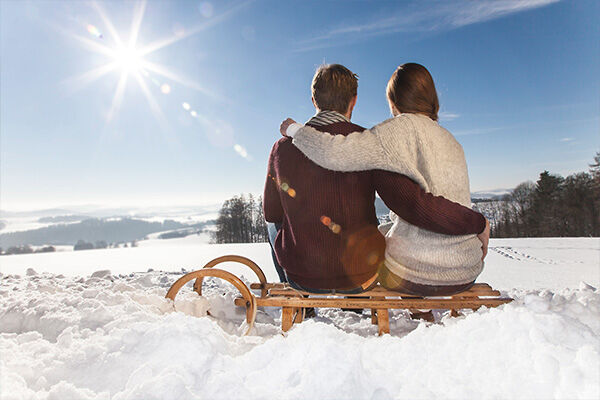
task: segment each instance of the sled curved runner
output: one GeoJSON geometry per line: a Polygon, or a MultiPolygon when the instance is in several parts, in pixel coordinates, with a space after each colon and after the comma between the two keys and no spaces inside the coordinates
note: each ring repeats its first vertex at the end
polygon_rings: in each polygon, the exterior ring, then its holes
{"type": "Polygon", "coordinates": [[[246,317],[249,327],[247,334],[253,325],[256,314],[256,307],[282,307],[281,319],[282,329],[285,333],[296,323],[300,323],[304,318],[304,310],[309,307],[322,308],[371,308],[372,323],[378,325],[379,334],[389,333],[389,309],[449,309],[451,316],[458,316],[460,310],[467,309],[476,310],[483,306],[494,307],[511,302],[513,298],[501,297],[501,293],[485,283],[476,283],[470,289],[451,296],[421,297],[388,290],[379,285],[372,289],[358,294],[339,294],[334,292],[327,294],[315,294],[297,290],[284,283],[268,283],[263,272],[257,264],[245,257],[234,255],[227,255],[215,259],[207,263],[203,269],[186,274],[173,284],[166,297],[173,299],[184,284],[196,278],[193,289],[201,295],[203,278],[210,276],[221,278],[233,284],[242,295],[234,300],[234,305],[246,308],[246,317]],[[213,267],[224,262],[236,262],[247,266],[254,271],[260,282],[250,284],[250,289],[236,276],[226,271],[213,267]],[[260,296],[255,296],[249,289],[260,290],[260,296]]]}
{"type": "MultiPolygon", "coordinates": [[[[265,274],[259,266],[251,260],[245,257],[236,255],[226,255],[214,259],[210,261],[204,265],[203,269],[207,269],[212,268],[219,264],[227,262],[233,262],[241,264],[246,266],[254,272],[258,278],[260,283],[266,285],[267,282],[265,274]]],[[[202,293],[202,287],[203,277],[198,277],[195,282],[193,288],[201,297],[202,293]]],[[[261,296],[266,296],[267,294],[266,288],[265,290],[261,290],[261,296]]]]}
{"type": "MultiPolygon", "coordinates": [[[[241,299],[246,310],[246,321],[248,325],[245,335],[246,335],[251,331],[256,317],[257,307],[256,298],[244,283],[237,277],[230,272],[219,269],[202,269],[187,274],[177,280],[170,288],[165,297],[170,299],[174,302],[176,295],[183,286],[190,281],[196,279],[196,284],[200,281],[200,287],[204,277],[214,277],[222,279],[234,285],[243,297],[237,298],[236,301],[241,299]]],[[[236,305],[242,306],[239,302],[236,305]]]]}

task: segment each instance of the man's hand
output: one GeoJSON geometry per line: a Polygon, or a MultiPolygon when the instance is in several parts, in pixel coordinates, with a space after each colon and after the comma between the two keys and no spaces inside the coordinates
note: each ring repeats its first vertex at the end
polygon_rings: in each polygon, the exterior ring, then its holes
{"type": "Polygon", "coordinates": [[[288,118],[282,122],[280,126],[280,132],[282,136],[287,137],[287,128],[292,124],[297,122],[290,118],[288,118]]]}
{"type": "Polygon", "coordinates": [[[477,235],[482,244],[482,249],[483,253],[482,260],[483,261],[486,256],[488,252],[488,248],[490,232],[490,224],[486,217],[486,223],[485,228],[483,232],[477,235]]]}

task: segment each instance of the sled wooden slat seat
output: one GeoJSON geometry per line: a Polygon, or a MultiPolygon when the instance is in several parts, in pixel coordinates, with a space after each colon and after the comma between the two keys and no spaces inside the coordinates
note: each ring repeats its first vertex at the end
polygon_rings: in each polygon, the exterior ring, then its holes
{"type": "MultiPolygon", "coordinates": [[[[281,283],[277,282],[278,283],[267,283],[263,285],[262,283],[250,283],[250,289],[263,289],[263,287],[266,289],[279,289],[288,288],[289,284],[285,283],[281,283]]],[[[487,289],[492,290],[491,286],[486,283],[475,283],[469,291],[475,289],[487,289]]],[[[378,286],[372,290],[385,290],[382,286],[378,286]]]]}
{"type": "Polygon", "coordinates": [[[450,316],[459,316],[459,310],[468,309],[476,310],[483,306],[488,307],[496,307],[514,300],[507,297],[501,297],[501,293],[485,283],[477,283],[467,290],[450,296],[433,296],[423,297],[392,291],[380,286],[358,294],[329,293],[323,294],[316,294],[294,289],[286,283],[268,283],[261,268],[252,261],[244,257],[235,255],[227,255],[215,259],[207,263],[203,269],[186,274],[173,284],[166,297],[173,300],[181,287],[187,282],[195,279],[194,290],[202,296],[202,284],[205,277],[219,278],[233,284],[240,292],[242,296],[234,299],[234,305],[246,308],[248,328],[245,334],[249,333],[254,322],[257,307],[278,307],[282,308],[281,325],[284,332],[288,331],[294,324],[303,322],[304,310],[311,307],[326,308],[371,309],[371,322],[378,325],[378,331],[380,335],[390,332],[389,321],[389,309],[421,310],[439,309],[450,310],[450,316]],[[214,267],[227,261],[245,265],[254,271],[260,282],[247,285],[230,273],[214,267]],[[253,294],[250,290],[260,290],[260,297],[253,294]]]}
{"type": "MultiPolygon", "coordinates": [[[[484,299],[476,298],[416,298],[396,299],[348,298],[341,297],[335,298],[314,297],[304,298],[298,298],[282,296],[271,296],[264,298],[256,297],[257,307],[297,307],[304,308],[308,307],[327,308],[373,308],[378,309],[382,308],[401,309],[477,309],[482,306],[495,307],[512,301],[512,299],[500,298],[488,298],[484,299]]],[[[246,306],[246,300],[241,297],[235,298],[235,304],[241,306],[246,306]]]]}
{"type": "MultiPolygon", "coordinates": [[[[370,290],[356,294],[344,294],[336,293],[336,295],[347,297],[383,296],[388,297],[418,298],[419,296],[388,290],[381,286],[378,286],[370,290]]],[[[481,284],[476,284],[468,290],[460,293],[461,296],[466,297],[496,296],[500,296],[500,292],[492,289],[488,284],[483,283],[481,284]]],[[[312,293],[293,289],[288,286],[277,286],[279,287],[268,289],[269,295],[285,295],[293,292],[307,295],[318,296],[319,294],[312,293]]],[[[449,296],[438,296],[441,297],[451,297],[449,296]]],[[[323,294],[322,296],[330,295],[328,294],[323,294]]]]}

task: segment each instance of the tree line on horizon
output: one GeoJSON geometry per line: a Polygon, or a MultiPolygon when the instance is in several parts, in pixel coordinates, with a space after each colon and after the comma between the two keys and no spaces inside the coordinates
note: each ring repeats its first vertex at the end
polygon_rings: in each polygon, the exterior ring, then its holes
{"type": "Polygon", "coordinates": [[[80,238],[73,247],[74,251],[86,250],[97,249],[120,248],[121,247],[125,248],[130,247],[138,247],[137,242],[135,239],[128,244],[127,242],[119,243],[108,243],[103,240],[97,241],[94,243],[86,241],[80,238]]]}
{"type": "Polygon", "coordinates": [[[535,237],[600,237],[600,151],[594,156],[594,162],[589,165],[589,172],[583,172],[575,173],[564,178],[557,174],[553,174],[548,171],[543,171],[536,183],[530,182],[521,183],[509,194],[498,200],[475,204],[474,209],[481,212],[491,221],[491,236],[498,238],[535,237]]]}
{"type": "Polygon", "coordinates": [[[255,198],[251,193],[246,197],[244,194],[233,197],[225,201],[219,212],[219,215],[216,221],[216,229],[213,234],[213,241],[216,243],[255,243],[268,241],[268,236],[266,224],[262,208],[262,197],[255,198]]]}
{"type": "Polygon", "coordinates": [[[5,250],[0,247],[0,255],[16,255],[25,254],[42,253],[46,253],[55,252],[56,248],[53,246],[44,246],[38,249],[34,249],[29,245],[22,245],[18,246],[12,246],[5,250]]]}
{"type": "MultiPolygon", "coordinates": [[[[557,174],[553,174],[548,171],[543,171],[535,183],[529,181],[520,184],[507,195],[495,200],[480,200],[474,204],[474,209],[484,214],[491,222],[491,237],[500,238],[541,237],[600,237],[600,151],[595,156],[588,172],[581,172],[570,175],[565,178],[557,174]]],[[[245,243],[268,242],[268,235],[263,213],[261,197],[255,199],[251,194],[247,197],[242,194],[225,201],[219,212],[213,237],[214,243],[245,243]]]]}

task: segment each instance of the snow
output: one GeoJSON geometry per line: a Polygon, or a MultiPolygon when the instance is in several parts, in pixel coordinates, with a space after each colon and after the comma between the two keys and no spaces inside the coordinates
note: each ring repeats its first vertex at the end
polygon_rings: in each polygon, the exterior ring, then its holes
{"type": "MultiPolygon", "coordinates": [[[[217,257],[228,254],[236,254],[248,257],[263,267],[268,278],[274,280],[278,278],[272,264],[269,245],[265,243],[256,244],[211,245],[206,243],[206,238],[201,235],[191,235],[185,238],[169,239],[153,239],[138,242],[138,247],[129,248],[98,249],[67,252],[0,256],[0,271],[6,274],[22,274],[28,268],[33,268],[40,272],[53,272],[71,276],[76,275],[88,276],[97,270],[109,269],[114,273],[144,272],[149,269],[169,271],[179,271],[183,268],[189,271],[200,268],[209,261],[217,257]]],[[[247,269],[238,268],[234,266],[228,267],[229,271],[236,273],[247,273],[247,269]]]]}
{"type": "MultiPolygon", "coordinates": [[[[100,249],[70,252],[29,254],[23,255],[0,256],[0,272],[12,274],[23,274],[26,269],[31,267],[40,272],[51,272],[69,275],[89,275],[97,270],[108,269],[115,273],[143,272],[149,269],[168,271],[195,270],[214,258],[227,254],[238,254],[252,259],[262,268],[269,279],[276,280],[278,276],[273,268],[268,244],[229,244],[209,245],[207,233],[199,235],[194,234],[183,238],[141,240],[135,248],[100,249]]],[[[526,238],[524,239],[492,239],[484,270],[479,279],[499,289],[519,288],[524,289],[551,289],[578,288],[580,281],[584,281],[596,287],[600,287],[600,238],[526,238]]],[[[232,267],[227,270],[236,273],[247,273],[247,269],[232,267]]]]}
{"type": "Polygon", "coordinates": [[[584,281],[596,287],[600,287],[600,238],[522,238],[518,239],[490,239],[489,251],[484,269],[478,281],[484,281],[499,289],[519,288],[524,289],[549,289],[578,288],[580,281],[584,281]]]}
{"type": "MultiPolygon", "coordinates": [[[[482,278],[516,300],[498,308],[479,310],[458,318],[449,318],[445,311],[435,310],[436,324],[411,320],[403,309],[391,312],[391,334],[378,337],[366,310],[363,316],[335,309],[319,309],[317,315],[281,335],[279,310],[272,308],[260,309],[252,335],[241,336],[246,328],[244,311],[233,306],[236,289],[222,281],[207,278],[202,299],[186,285],[173,303],[163,298],[169,286],[182,275],[181,268],[195,269],[216,256],[239,253],[255,260],[273,281],[274,277],[267,245],[203,245],[188,238],[146,242],[138,248],[97,250],[0,257],[0,399],[208,399],[325,398],[383,399],[442,398],[541,399],[551,398],[592,399],[600,398],[600,336],[599,243],[597,239],[517,239],[493,240],[482,278]],[[205,317],[207,308],[214,317],[205,317]]],[[[252,271],[228,265],[228,269],[254,282],[252,271]]]]}

